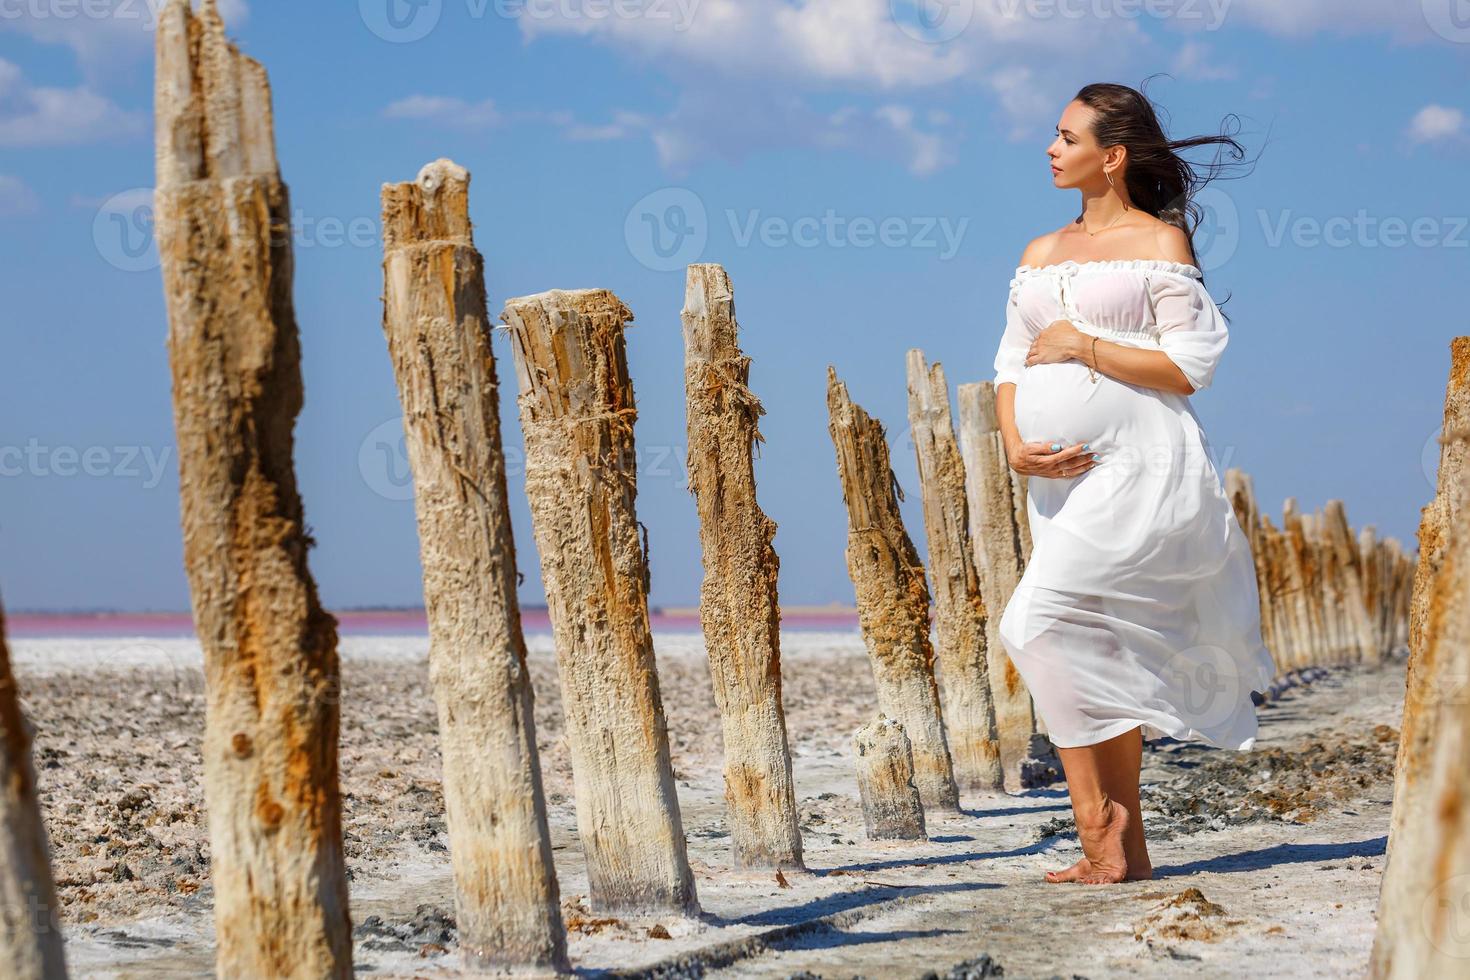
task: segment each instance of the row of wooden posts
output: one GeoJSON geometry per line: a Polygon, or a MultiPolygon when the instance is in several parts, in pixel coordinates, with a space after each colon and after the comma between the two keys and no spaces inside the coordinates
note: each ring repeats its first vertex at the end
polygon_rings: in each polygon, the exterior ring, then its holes
{"type": "MultiPolygon", "coordinates": [[[[204,766],[220,976],[351,976],[352,950],[338,788],[337,631],[307,568],[308,540],[292,464],[293,427],[303,396],[293,304],[288,195],[276,162],[267,75],[227,40],[215,4],[169,0],[158,26],[156,231],[167,301],[185,557],[207,682],[204,766]]],[[[442,159],[383,191],[384,329],[402,405],[420,541],[461,952],[469,965],[568,968],[516,594],[516,571],[483,269],[468,217],[469,174],[442,159]]],[[[634,397],[623,340],[632,313],[610,290],[556,290],[508,300],[502,315],[512,346],[526,451],[525,480],[559,665],[578,824],[593,910],[613,914],[697,911],[649,631],[647,545],[635,511],[634,397]]],[[[1030,552],[1023,481],[1006,465],[990,383],[960,385],[958,442],[943,369],[914,350],[908,356],[909,408],[923,497],[929,576],[902,524],[886,435],[828,368],[828,415],[849,521],[847,560],[883,715],[854,738],[867,829],[871,837],[921,836],[924,808],[956,813],[961,792],[1015,789],[1039,718],[995,631],[1030,552]]],[[[724,740],[727,810],[736,867],[802,869],[802,848],[781,694],[775,526],[756,503],[753,461],[763,407],[747,385],[750,361],[739,348],[732,285],[720,265],[689,266],[684,309],[690,486],[700,517],[704,570],[700,609],[724,740]]],[[[1287,667],[1374,659],[1399,641],[1411,564],[1394,542],[1349,534],[1340,503],[1310,519],[1289,508],[1281,532],[1257,514],[1248,481],[1231,471],[1230,491],[1257,553],[1269,641],[1287,667]]],[[[7,661],[1,658],[0,722],[7,736],[2,828],[17,859],[0,874],[0,901],[53,909],[47,929],[4,928],[2,954],[19,977],[63,976],[64,964],[28,746],[7,661]]]]}

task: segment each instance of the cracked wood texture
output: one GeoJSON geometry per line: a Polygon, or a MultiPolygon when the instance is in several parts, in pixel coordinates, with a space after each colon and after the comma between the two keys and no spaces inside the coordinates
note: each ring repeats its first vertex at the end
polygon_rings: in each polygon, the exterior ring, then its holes
{"type": "Polygon", "coordinates": [[[509,327],[520,392],[518,402],[525,442],[526,485],[556,648],[572,767],[579,833],[587,858],[590,906],[601,913],[697,912],[698,906],[675,787],[648,619],[646,541],[636,517],[635,402],[627,367],[624,329],[633,314],[610,290],[551,291],[507,301],[502,319],[509,327]]]}
{"type": "Polygon", "coordinates": [[[970,537],[964,463],[955,437],[946,378],[941,364],[927,366],[921,349],[912,349],[907,353],[908,413],[917,458],[935,608],[937,641],[936,654],[943,697],[943,718],[957,782],[962,789],[986,792],[1003,791],[1004,783],[995,706],[992,698],[987,631],[990,617],[982,595],[970,537]]]}
{"type": "Polygon", "coordinates": [[[961,453],[964,465],[969,526],[968,531],[983,601],[994,614],[987,617],[985,628],[990,682],[1006,790],[1019,793],[1023,788],[1020,776],[1021,763],[1029,754],[1031,736],[1040,726],[1030,693],[999,637],[999,622],[1029,559],[1030,543],[1024,479],[1009,466],[995,409],[994,385],[990,382],[958,385],[961,453]]]}
{"type": "Polygon", "coordinates": [[[880,713],[876,721],[862,727],[853,735],[852,748],[867,839],[928,840],[923,807],[913,780],[914,774],[911,745],[902,725],[880,713]]]}
{"type": "Polygon", "coordinates": [[[930,638],[929,595],[923,565],[903,525],[898,505],[900,493],[890,465],[890,457],[883,426],[852,402],[845,384],[829,365],[827,395],[830,425],[849,522],[846,561],[855,589],[861,629],[872,667],[881,711],[902,724],[911,743],[916,784],[925,807],[958,811],[959,801],[934,672],[934,654],[930,638]]]}
{"type": "Polygon", "coordinates": [[[32,728],[24,716],[6,642],[4,611],[0,608],[0,964],[4,964],[4,976],[16,980],[58,980],[67,976],[59,918],[59,907],[50,866],[50,849],[37,794],[36,776],[31,753],[32,728]]]}
{"type": "Polygon", "coordinates": [[[739,347],[732,286],[725,270],[716,264],[689,265],[682,319],[685,348],[689,484],[699,512],[703,569],[700,614],[723,736],[725,796],[736,868],[803,868],[802,849],[781,687],[778,589],[779,559],[771,543],[777,528],[757,504],[753,459],[763,407],[748,387],[750,360],[739,347]]]}
{"type": "Polygon", "coordinates": [[[1434,544],[1437,569],[1425,578],[1430,594],[1425,599],[1412,666],[1433,672],[1419,681],[1412,717],[1407,703],[1399,759],[1407,748],[1413,783],[1400,783],[1393,807],[1395,830],[1380,892],[1377,930],[1367,975],[1395,980],[1464,976],[1470,956],[1470,936],[1466,930],[1466,911],[1470,906],[1470,689],[1470,486],[1461,467],[1470,443],[1470,430],[1464,423],[1463,338],[1456,338],[1456,374],[1451,376],[1437,502],[1424,509],[1437,508],[1434,544]]]}
{"type": "Polygon", "coordinates": [[[429,670],[438,710],[447,824],[454,877],[460,952],[471,969],[533,967],[570,970],[535,736],[533,701],[516,593],[517,575],[499,417],[499,388],[486,306],[483,260],[474,245],[468,211],[469,173],[443,158],[424,167],[415,181],[383,186],[384,330],[403,409],[407,454],[413,476],[430,639],[429,670]]]}
{"type": "Polygon", "coordinates": [[[352,950],[338,788],[339,691],[336,622],[321,606],[306,560],[310,545],[292,465],[293,425],[303,400],[297,327],[291,300],[290,202],[275,161],[269,87],[264,69],[229,43],[213,0],[193,16],[186,0],[172,0],[162,12],[156,34],[157,236],[169,323],[168,345],[179,457],[184,555],[207,684],[203,753],[219,973],[223,977],[350,977],[352,950]]]}
{"type": "MultiPolygon", "coordinates": [[[[1442,748],[1464,737],[1465,716],[1470,700],[1470,637],[1466,622],[1470,569],[1470,515],[1467,511],[1467,455],[1470,445],[1470,337],[1456,337],[1450,344],[1451,364],[1446,390],[1436,494],[1421,512],[1418,561],[1415,568],[1410,609],[1409,646],[1404,712],[1395,770],[1395,788],[1377,932],[1371,963],[1372,974],[1379,977],[1429,975],[1408,970],[1408,965],[1425,963],[1434,950],[1425,948],[1416,918],[1431,889],[1441,884],[1452,848],[1456,816],[1438,809],[1449,804],[1464,812],[1470,803],[1464,776],[1466,749],[1460,749],[1458,796],[1449,775],[1435,770],[1444,759],[1442,748]]],[[[1438,896],[1463,911],[1470,903],[1469,878],[1463,878],[1456,893],[1438,896]]],[[[1457,874],[1470,873],[1462,842],[1457,874]]],[[[1470,833],[1462,818],[1457,832],[1463,836],[1470,833]]]]}

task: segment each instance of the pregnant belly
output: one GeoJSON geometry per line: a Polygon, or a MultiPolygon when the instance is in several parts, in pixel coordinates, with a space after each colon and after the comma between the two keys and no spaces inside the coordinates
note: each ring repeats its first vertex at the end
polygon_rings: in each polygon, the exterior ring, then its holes
{"type": "Polygon", "coordinates": [[[1031,365],[1024,369],[1015,396],[1015,416],[1018,433],[1024,441],[1059,442],[1066,446],[1078,443],[1091,443],[1094,449],[1108,447],[1121,426],[1142,407],[1136,402],[1149,396],[1132,387],[1100,374],[1096,383],[1090,379],[1087,366],[1077,361],[1031,365]]]}

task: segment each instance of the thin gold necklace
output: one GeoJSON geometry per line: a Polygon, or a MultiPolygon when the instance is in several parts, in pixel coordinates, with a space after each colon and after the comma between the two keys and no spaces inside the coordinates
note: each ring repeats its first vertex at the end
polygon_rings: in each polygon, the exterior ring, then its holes
{"type": "Polygon", "coordinates": [[[1123,211],[1105,226],[1096,232],[1088,230],[1081,214],[1077,220],[1088,234],[1092,237],[1104,230],[1110,227],[1123,217],[1131,208],[1125,205],[1123,211]]]}

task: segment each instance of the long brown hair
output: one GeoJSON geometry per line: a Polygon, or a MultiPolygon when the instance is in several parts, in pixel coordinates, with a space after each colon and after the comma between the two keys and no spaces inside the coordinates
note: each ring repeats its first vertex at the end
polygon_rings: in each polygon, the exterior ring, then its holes
{"type": "Polygon", "coordinates": [[[1190,253],[1195,265],[1199,264],[1193,241],[1203,215],[1194,198],[1197,193],[1231,163],[1221,163],[1219,151],[1212,163],[1198,166],[1182,158],[1177,151],[1199,146],[1218,145],[1228,148],[1234,161],[1241,161],[1246,149],[1232,136],[1239,131],[1239,116],[1227,115],[1220,135],[1200,135],[1177,140],[1168,138],[1155,105],[1142,91],[1117,83],[1092,83],[1082,87],[1074,98],[1094,110],[1092,133],[1100,148],[1122,145],[1128,150],[1125,182],[1132,205],[1184,231],[1189,240],[1190,253]]]}

